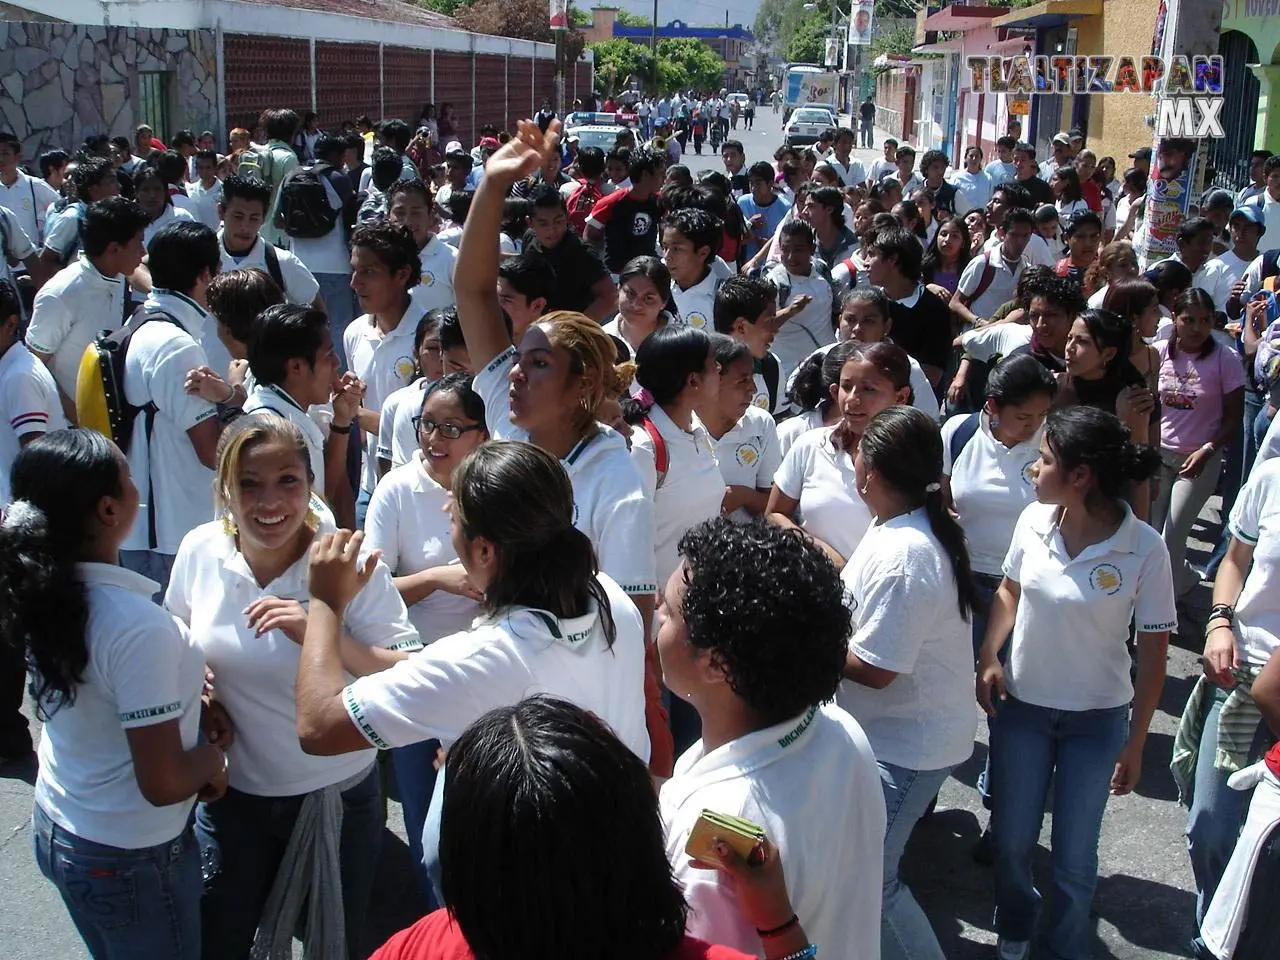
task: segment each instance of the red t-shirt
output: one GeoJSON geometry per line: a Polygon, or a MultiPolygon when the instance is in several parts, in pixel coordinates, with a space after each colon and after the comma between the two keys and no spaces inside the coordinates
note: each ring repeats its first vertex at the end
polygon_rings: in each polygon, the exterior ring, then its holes
{"type": "MultiPolygon", "coordinates": [[[[369,960],[475,960],[461,932],[451,920],[446,910],[442,909],[430,914],[411,926],[393,936],[371,956],[369,960]]],[[[755,960],[752,956],[727,947],[717,946],[686,936],[683,942],[663,960],[755,960]]]]}
{"type": "Polygon", "coordinates": [[[1280,741],[1265,754],[1264,760],[1268,768],[1275,776],[1280,777],[1280,741]]]}
{"type": "Polygon", "coordinates": [[[1081,190],[1082,198],[1086,203],[1089,209],[1094,212],[1102,213],[1102,200],[1101,187],[1091,180],[1081,182],[1081,190]]]}

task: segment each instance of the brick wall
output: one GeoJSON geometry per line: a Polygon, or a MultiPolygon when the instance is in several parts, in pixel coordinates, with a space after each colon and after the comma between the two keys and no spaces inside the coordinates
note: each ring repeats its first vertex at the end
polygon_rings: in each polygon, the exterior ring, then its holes
{"type": "Polygon", "coordinates": [[[311,108],[311,78],[309,42],[303,39],[227,34],[224,39],[224,65],[227,130],[240,126],[252,131],[262,110],[272,106],[293,108],[301,114],[311,108]]]}
{"type": "Polygon", "coordinates": [[[466,148],[475,143],[475,133],[471,97],[472,70],[470,54],[438,51],[435,54],[435,100],[438,110],[444,103],[452,103],[458,127],[457,137],[466,148]]]}
{"type": "Polygon", "coordinates": [[[530,58],[511,57],[508,64],[508,111],[511,124],[519,119],[531,117],[536,109],[533,99],[533,64],[530,58]]]}
{"type": "Polygon", "coordinates": [[[376,118],[381,114],[379,55],[378,46],[371,44],[345,43],[317,41],[315,45],[315,58],[317,89],[317,111],[323,128],[333,130],[340,129],[342,123],[363,114],[376,118]]]}
{"type": "Polygon", "coordinates": [[[389,118],[401,118],[412,125],[420,115],[423,106],[432,101],[431,89],[433,52],[429,50],[385,46],[383,50],[383,115],[389,118]]]}
{"type": "Polygon", "coordinates": [[[535,65],[535,74],[533,95],[533,106],[535,110],[541,105],[541,101],[545,98],[550,100],[554,106],[555,100],[555,65],[554,60],[536,60],[535,65]]]}
{"type": "Polygon", "coordinates": [[[507,58],[503,56],[482,54],[476,56],[475,72],[476,120],[478,126],[491,122],[501,130],[514,125],[514,118],[508,120],[507,77],[507,58]]]}
{"type": "Polygon", "coordinates": [[[915,143],[913,117],[908,114],[912,108],[908,103],[908,84],[906,70],[891,70],[880,73],[876,82],[875,103],[880,110],[877,116],[877,124],[901,141],[915,143]]]}

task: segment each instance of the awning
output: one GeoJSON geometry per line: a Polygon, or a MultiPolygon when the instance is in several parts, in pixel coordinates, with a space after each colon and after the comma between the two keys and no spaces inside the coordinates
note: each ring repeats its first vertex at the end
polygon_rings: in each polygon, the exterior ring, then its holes
{"type": "Polygon", "coordinates": [[[960,52],[964,49],[964,41],[962,37],[956,37],[952,39],[917,45],[912,48],[912,53],[917,55],[942,54],[960,52]]]}
{"type": "Polygon", "coordinates": [[[1002,6],[971,6],[959,4],[950,4],[926,18],[922,23],[925,31],[943,31],[960,32],[987,26],[993,18],[998,17],[1008,12],[1009,8],[1002,6]]]}
{"type": "Polygon", "coordinates": [[[1040,30],[1063,26],[1072,21],[1085,17],[1102,15],[1103,0],[1042,0],[1034,5],[1007,13],[993,21],[993,26],[1000,27],[1011,26],[1030,27],[1040,30]]]}
{"type": "Polygon", "coordinates": [[[1035,42],[1035,36],[1013,36],[991,43],[986,50],[991,55],[1005,56],[1030,55],[1034,54],[1035,42]]]}

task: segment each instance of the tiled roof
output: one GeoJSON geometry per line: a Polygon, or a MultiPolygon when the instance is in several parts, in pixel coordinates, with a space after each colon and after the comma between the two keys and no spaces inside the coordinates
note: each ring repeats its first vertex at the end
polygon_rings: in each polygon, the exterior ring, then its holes
{"type": "Polygon", "coordinates": [[[269,6],[288,7],[319,12],[353,16],[387,22],[451,29],[459,29],[453,18],[415,5],[405,0],[238,0],[244,2],[269,6]]]}

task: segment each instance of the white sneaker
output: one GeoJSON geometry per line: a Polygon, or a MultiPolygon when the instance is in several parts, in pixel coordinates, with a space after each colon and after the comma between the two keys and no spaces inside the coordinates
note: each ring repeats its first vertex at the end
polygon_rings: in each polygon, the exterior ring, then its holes
{"type": "Polygon", "coordinates": [[[997,944],[997,960],[1027,960],[1030,954],[1030,942],[1009,940],[999,938],[997,944]]]}

